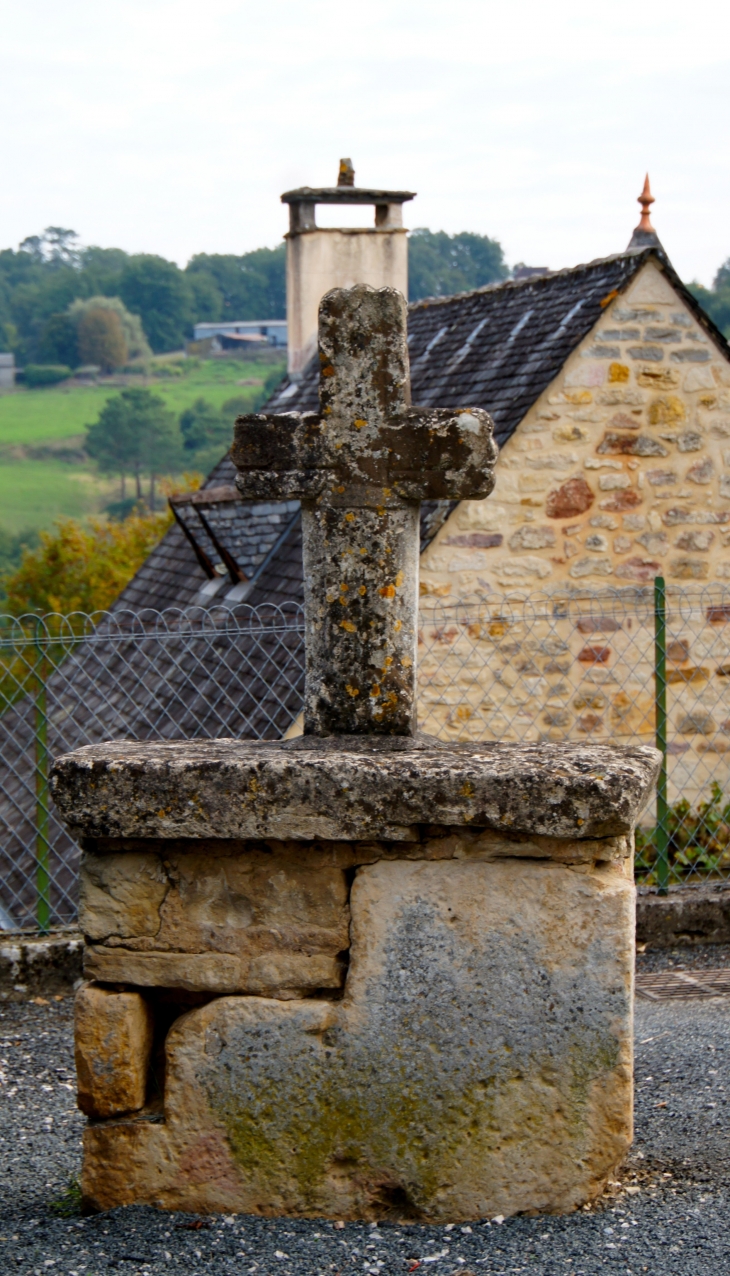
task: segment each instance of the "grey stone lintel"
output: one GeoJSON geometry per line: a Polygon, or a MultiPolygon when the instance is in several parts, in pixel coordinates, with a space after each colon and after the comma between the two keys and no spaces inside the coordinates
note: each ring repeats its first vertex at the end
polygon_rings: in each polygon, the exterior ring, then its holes
{"type": "Polygon", "coordinates": [[[57,807],[73,835],[94,838],[216,839],[251,838],[413,841],[425,826],[461,826],[566,838],[604,838],[630,833],[650,794],[659,768],[660,754],[651,747],[590,746],[583,744],[444,744],[432,738],[358,737],[322,740],[305,737],[283,743],[222,740],[152,743],[117,742],[87,746],[59,759],[52,770],[51,789],[57,807]]]}

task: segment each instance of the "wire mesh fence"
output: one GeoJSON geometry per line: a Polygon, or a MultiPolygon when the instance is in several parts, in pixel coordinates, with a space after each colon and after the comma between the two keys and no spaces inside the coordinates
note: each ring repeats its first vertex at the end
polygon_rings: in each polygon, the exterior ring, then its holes
{"type": "MultiPolygon", "coordinates": [[[[730,876],[730,591],[668,589],[658,580],[652,588],[561,595],[497,596],[463,608],[421,608],[419,634],[419,718],[421,729],[445,740],[579,741],[658,744],[665,758],[656,798],[648,805],[637,833],[636,878],[664,890],[671,884],[730,876]]],[[[304,680],[304,618],[300,607],[240,607],[107,613],[94,616],[0,617],[0,928],[45,930],[74,921],[79,850],[58,820],[48,794],[48,774],[53,758],[76,747],[108,739],[281,738],[301,710],[304,680]]]]}
{"type": "Polygon", "coordinates": [[[110,739],[163,740],[222,737],[279,738],[299,712],[303,694],[303,618],[300,608],[263,607],[257,610],[243,606],[228,608],[106,613],[93,616],[0,617],[0,925],[5,929],[35,927],[42,930],[74,921],[79,850],[58,819],[48,793],[49,768],[54,758],[80,746],[110,739]]]}

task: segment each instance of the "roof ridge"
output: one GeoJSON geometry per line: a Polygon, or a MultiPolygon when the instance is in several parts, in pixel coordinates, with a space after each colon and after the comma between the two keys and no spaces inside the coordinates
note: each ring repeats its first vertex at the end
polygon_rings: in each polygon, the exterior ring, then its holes
{"type": "Polygon", "coordinates": [[[662,262],[670,265],[667,254],[653,246],[627,250],[573,266],[518,280],[512,279],[500,281],[449,295],[423,298],[408,304],[409,311],[441,304],[445,304],[465,297],[493,293],[505,290],[544,286],[552,281],[595,269],[603,265],[609,265],[623,259],[636,259],[638,267],[639,258],[647,258],[652,255],[659,257],[662,262]]]}

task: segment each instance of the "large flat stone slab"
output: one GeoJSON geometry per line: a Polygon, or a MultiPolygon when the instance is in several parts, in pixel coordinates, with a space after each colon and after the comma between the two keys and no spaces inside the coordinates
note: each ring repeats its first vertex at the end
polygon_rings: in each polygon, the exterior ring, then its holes
{"type": "Polygon", "coordinates": [[[351,892],[352,944],[344,999],[283,1001],[260,997],[221,997],[178,1018],[168,1035],[164,1123],[123,1119],[86,1130],[83,1191],[91,1205],[104,1208],[134,1201],[170,1208],[337,1217],[411,1217],[440,1223],[534,1210],[569,1211],[597,1194],[628,1149],[632,1131],[631,1045],[634,891],[624,864],[566,866],[551,860],[381,861],[359,869],[351,892]]]}
{"type": "Polygon", "coordinates": [[[659,767],[660,754],[649,746],[619,747],[572,744],[510,745],[493,744],[443,745],[431,740],[318,740],[306,737],[286,743],[221,740],[161,743],[110,743],[88,746],[57,760],[52,771],[51,790],[57,807],[73,834],[95,838],[379,838],[398,841],[417,839],[419,826],[434,825],[481,827],[565,838],[604,838],[630,832],[649,795],[659,767]]]}

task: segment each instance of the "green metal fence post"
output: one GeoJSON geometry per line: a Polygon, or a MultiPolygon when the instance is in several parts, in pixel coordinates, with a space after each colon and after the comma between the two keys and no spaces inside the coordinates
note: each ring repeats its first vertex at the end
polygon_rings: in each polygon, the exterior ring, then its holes
{"type": "Polygon", "coordinates": [[[668,849],[669,837],[667,791],[667,772],[666,755],[667,749],[666,670],[666,598],[664,577],[656,577],[654,583],[655,657],[655,714],[656,748],[663,754],[657,785],[656,818],[656,865],[659,894],[664,895],[668,892],[670,870],[668,849]]]}
{"type": "Polygon", "coordinates": [[[36,658],[35,697],[35,779],[36,801],[36,913],[38,928],[43,934],[50,930],[50,867],[47,717],[46,660],[38,625],[36,624],[35,635],[36,658]]]}

